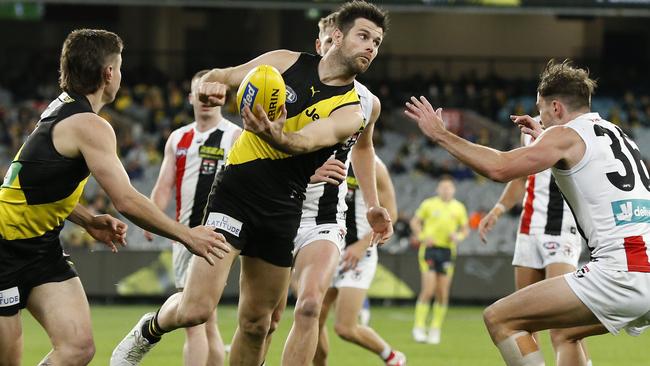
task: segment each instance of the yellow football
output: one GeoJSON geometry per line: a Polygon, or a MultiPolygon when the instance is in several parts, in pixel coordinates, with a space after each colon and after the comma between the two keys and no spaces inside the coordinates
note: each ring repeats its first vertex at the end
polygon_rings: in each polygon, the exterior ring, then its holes
{"type": "Polygon", "coordinates": [[[282,76],[277,69],[269,65],[260,65],[251,70],[245,77],[239,87],[237,94],[237,103],[240,113],[246,105],[253,111],[256,104],[260,104],[271,121],[275,120],[280,114],[281,106],[284,105],[286,98],[286,87],[282,76]]]}

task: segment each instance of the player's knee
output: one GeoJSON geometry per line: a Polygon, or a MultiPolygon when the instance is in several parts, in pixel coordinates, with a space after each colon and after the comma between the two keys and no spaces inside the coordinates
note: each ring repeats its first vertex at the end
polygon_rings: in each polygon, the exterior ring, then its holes
{"type": "Polygon", "coordinates": [[[552,344],[555,349],[559,346],[563,344],[570,343],[576,343],[580,341],[580,339],[573,337],[569,331],[564,329],[550,329],[549,332],[552,344]]]}
{"type": "Polygon", "coordinates": [[[314,293],[312,294],[308,294],[301,298],[296,305],[295,314],[297,318],[299,317],[313,319],[318,319],[319,317],[322,305],[322,298],[321,294],[314,293]]]}
{"type": "Polygon", "coordinates": [[[270,318],[264,317],[254,317],[240,316],[239,326],[241,331],[246,337],[263,341],[266,337],[269,331],[271,324],[270,318]]]}
{"type": "Polygon", "coordinates": [[[192,307],[179,308],[177,315],[177,319],[178,323],[185,327],[193,327],[198,325],[203,324],[209,319],[211,314],[214,310],[204,306],[190,306],[192,307]]]}
{"type": "Polygon", "coordinates": [[[340,323],[336,323],[334,327],[334,330],[337,335],[341,338],[347,341],[351,341],[354,340],[355,332],[355,327],[347,324],[340,323]]]}
{"type": "Polygon", "coordinates": [[[499,329],[502,327],[502,320],[499,313],[497,307],[493,304],[486,308],[483,312],[483,319],[489,333],[493,340],[493,341],[498,338],[499,329]]]}
{"type": "Polygon", "coordinates": [[[95,345],[91,336],[79,336],[81,337],[76,337],[61,345],[55,347],[60,359],[66,360],[67,364],[72,365],[86,365],[90,363],[95,354],[95,345]]]}

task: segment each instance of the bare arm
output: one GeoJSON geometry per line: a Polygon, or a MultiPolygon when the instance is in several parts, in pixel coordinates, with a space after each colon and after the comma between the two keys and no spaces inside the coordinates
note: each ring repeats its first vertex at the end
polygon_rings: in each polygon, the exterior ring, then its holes
{"type": "MultiPolygon", "coordinates": [[[[377,178],[376,183],[379,196],[379,202],[381,206],[386,208],[392,219],[396,221],[397,215],[397,207],[394,188],[386,167],[382,161],[377,158],[376,163],[377,178]]],[[[372,233],[369,233],[357,241],[346,248],[345,253],[342,260],[344,264],[343,266],[343,270],[347,270],[356,267],[357,263],[365,254],[366,249],[372,244],[372,233]]]]}
{"type": "Polygon", "coordinates": [[[362,124],[363,118],[359,105],[346,106],[336,110],[327,117],[319,120],[318,123],[310,123],[298,131],[284,131],[284,124],[286,120],[286,107],[282,107],[282,115],[276,120],[271,122],[260,105],[256,105],[256,114],[246,107],[241,111],[245,129],[257,135],[276,149],[291,155],[302,154],[328,147],[344,141],[358,131],[362,124]]]}
{"type": "Polygon", "coordinates": [[[533,144],[506,152],[499,151],[488,147],[472,143],[446,130],[441,117],[442,109],[434,110],[425,98],[421,96],[420,100],[412,98],[411,103],[407,103],[406,115],[418,123],[419,127],[429,138],[438,143],[456,158],[477,172],[495,181],[506,182],[518,177],[523,177],[548,169],[561,162],[569,167],[578,162],[584,154],[585,144],[575,131],[565,126],[556,126],[545,130],[533,144]]]}
{"type": "Polygon", "coordinates": [[[244,64],[233,67],[213,69],[202,77],[198,89],[199,100],[212,106],[224,105],[225,101],[225,95],[229,87],[233,87],[237,88],[241,83],[249,71],[260,65],[267,64],[273,66],[281,73],[285,71],[298,60],[300,53],[286,50],[276,50],[264,54],[244,64]]]}
{"type": "Polygon", "coordinates": [[[376,162],[376,171],[377,187],[380,205],[386,208],[393,222],[397,219],[398,212],[397,211],[397,206],[395,190],[387,168],[381,160],[377,159],[376,162]]]}
{"type": "MultiPolygon", "coordinates": [[[[151,194],[151,200],[160,210],[165,210],[169,203],[175,183],[175,159],[174,150],[172,144],[172,138],[171,137],[166,141],[164,156],[158,177],[151,194]]],[[[144,234],[145,238],[150,241],[153,240],[153,236],[149,231],[145,231],[144,234]]]]}
{"type": "Polygon", "coordinates": [[[194,253],[203,257],[213,265],[210,253],[222,259],[224,253],[230,250],[222,235],[216,233],[205,227],[199,227],[191,229],[169,218],[149,200],[133,188],[125,171],[116,154],[116,138],[112,128],[105,120],[94,114],[84,113],[71,116],[63,122],[67,126],[56,126],[66,128],[58,132],[66,134],[68,138],[78,149],[92,173],[111,199],[117,210],[139,226],[143,228],[184,244],[194,253]]]}
{"type": "Polygon", "coordinates": [[[481,219],[478,229],[480,238],[483,243],[487,243],[487,234],[491,231],[502,214],[510,210],[517,202],[521,202],[524,196],[526,177],[519,177],[507,183],[499,199],[492,209],[481,219]]]}
{"type": "Polygon", "coordinates": [[[126,246],[126,234],[128,225],[108,214],[95,215],[84,206],[77,204],[67,219],[82,227],[96,240],[104,244],[111,249],[113,253],[118,252],[117,245],[126,246]]]}
{"type": "Polygon", "coordinates": [[[351,161],[354,169],[355,175],[359,181],[359,185],[362,191],[364,200],[368,207],[379,207],[379,200],[377,192],[377,183],[375,167],[375,151],[373,141],[373,135],[375,123],[380,115],[381,109],[381,105],[377,97],[373,97],[373,109],[370,118],[366,127],[351,151],[351,161]]]}

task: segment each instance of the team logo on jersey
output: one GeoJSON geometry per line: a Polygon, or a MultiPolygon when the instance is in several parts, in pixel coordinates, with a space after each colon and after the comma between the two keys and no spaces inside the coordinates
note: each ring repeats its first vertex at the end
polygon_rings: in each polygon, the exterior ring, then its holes
{"type": "Polygon", "coordinates": [[[286,102],[289,103],[295,103],[297,100],[297,95],[293,89],[288,85],[286,85],[286,102]]]}
{"type": "Polygon", "coordinates": [[[615,222],[617,226],[633,223],[650,223],[650,200],[640,199],[634,199],[630,200],[624,200],[616,201],[611,203],[612,209],[614,216],[615,222]]]}
{"type": "Polygon", "coordinates": [[[186,156],[188,151],[188,148],[184,147],[180,148],[178,148],[176,152],[176,157],[179,157],[186,156]]]}
{"type": "Polygon", "coordinates": [[[233,218],[228,215],[222,213],[214,212],[210,212],[208,216],[206,221],[205,226],[213,227],[227,232],[235,236],[239,237],[242,227],[242,222],[233,218]]]}
{"type": "Polygon", "coordinates": [[[17,287],[13,287],[8,289],[0,291],[0,307],[7,307],[11,306],[16,305],[20,302],[20,295],[17,287]]]}
{"type": "Polygon", "coordinates": [[[212,175],[216,172],[217,162],[217,161],[209,159],[203,159],[201,163],[200,174],[205,175],[212,175]]]}

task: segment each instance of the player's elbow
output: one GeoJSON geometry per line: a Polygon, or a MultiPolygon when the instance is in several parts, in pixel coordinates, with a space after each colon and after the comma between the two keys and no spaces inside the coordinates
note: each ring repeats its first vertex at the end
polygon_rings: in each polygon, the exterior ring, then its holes
{"type": "Polygon", "coordinates": [[[505,169],[501,168],[497,168],[497,169],[490,170],[488,173],[488,178],[494,181],[501,183],[505,183],[509,182],[512,178],[508,171],[505,169]]]}

